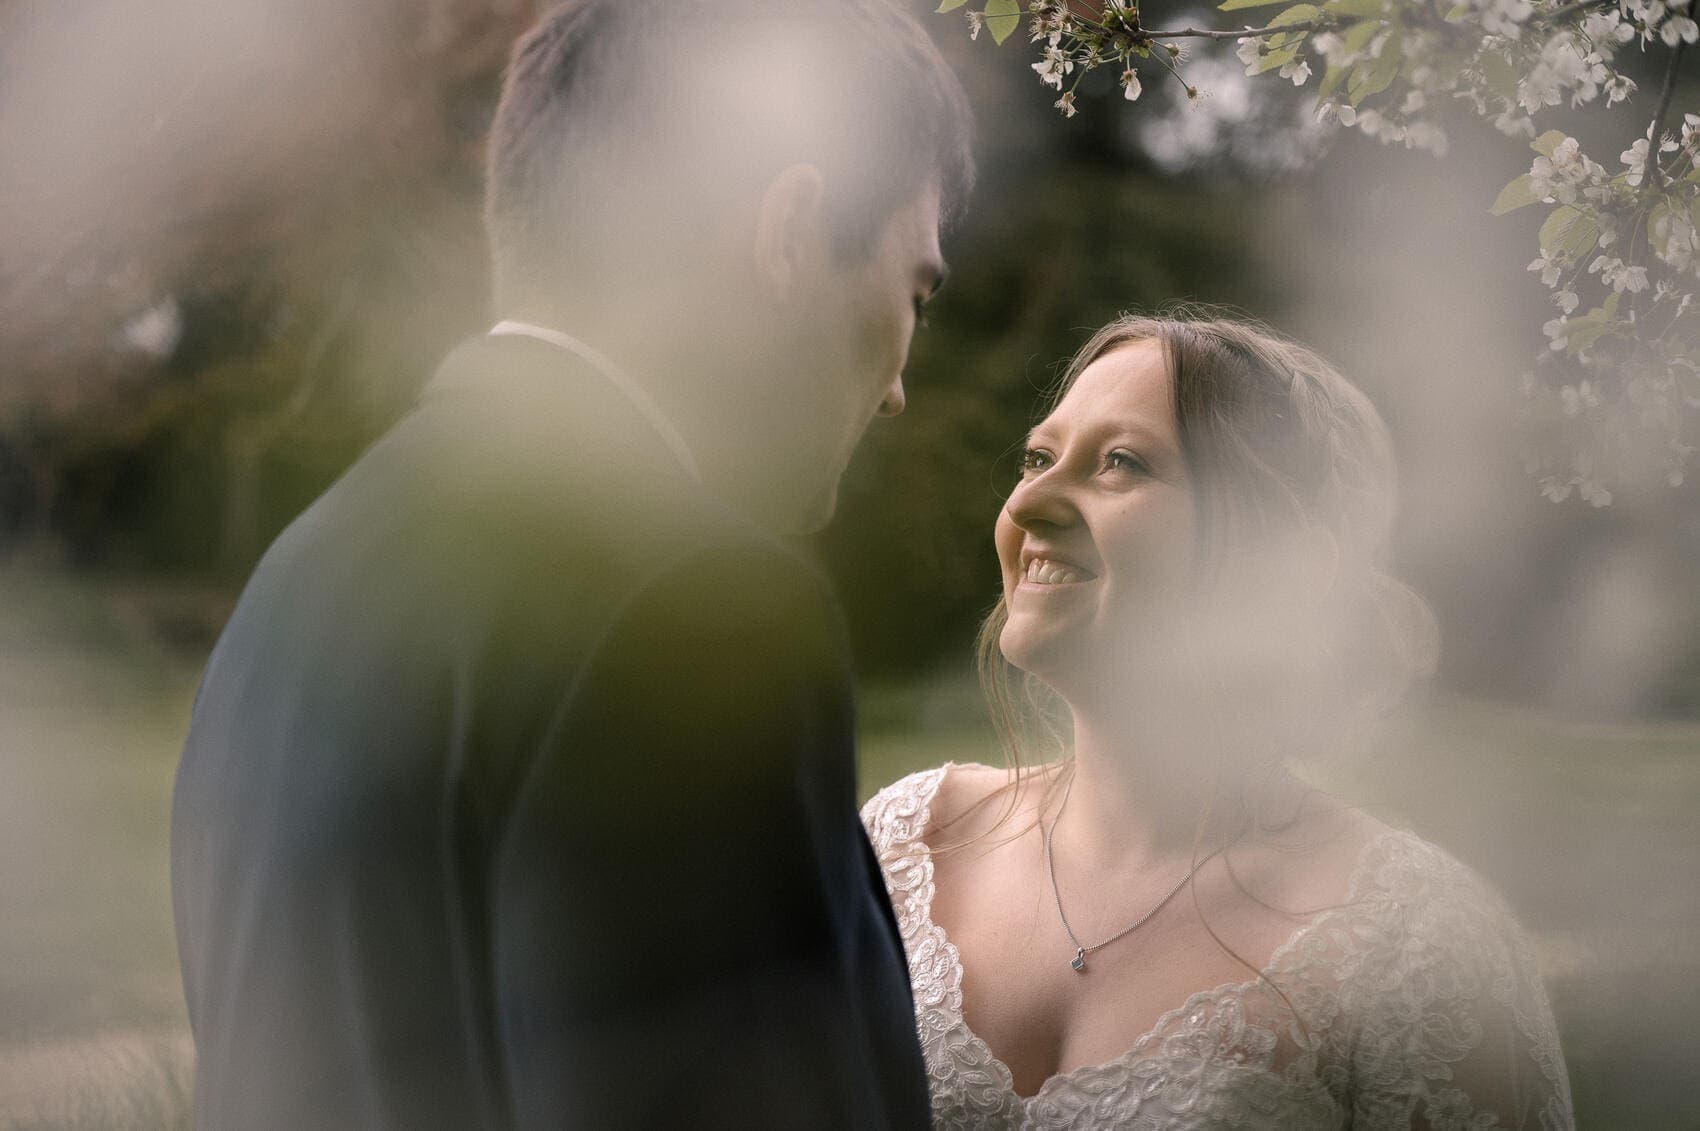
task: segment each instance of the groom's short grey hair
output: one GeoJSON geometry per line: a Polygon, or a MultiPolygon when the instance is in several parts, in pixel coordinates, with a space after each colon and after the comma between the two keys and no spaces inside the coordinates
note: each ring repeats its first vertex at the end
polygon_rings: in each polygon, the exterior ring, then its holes
{"type": "Polygon", "coordinates": [[[941,213],[947,226],[960,214],[973,180],[970,111],[960,84],[919,24],[893,0],[564,0],[515,45],[489,140],[486,212],[499,306],[511,305],[524,294],[593,286],[598,255],[616,254],[620,240],[657,236],[656,226],[712,222],[738,192],[756,189],[789,163],[811,161],[825,172],[835,245],[846,259],[872,248],[887,219],[935,176],[942,187],[941,213]]]}

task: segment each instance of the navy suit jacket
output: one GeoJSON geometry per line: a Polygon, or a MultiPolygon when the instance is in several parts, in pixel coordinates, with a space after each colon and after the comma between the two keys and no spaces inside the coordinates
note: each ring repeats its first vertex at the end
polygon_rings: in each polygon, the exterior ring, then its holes
{"type": "Polygon", "coordinates": [[[827,584],[808,564],[706,493],[674,460],[650,423],[597,371],[546,342],[509,337],[474,339],[453,353],[414,410],[277,539],[258,566],[211,658],[200,689],[173,796],[172,881],[182,970],[197,1050],[195,1114],[198,1127],[925,1127],[928,1104],[901,944],[855,805],[851,693],[841,621],[827,584]]]}

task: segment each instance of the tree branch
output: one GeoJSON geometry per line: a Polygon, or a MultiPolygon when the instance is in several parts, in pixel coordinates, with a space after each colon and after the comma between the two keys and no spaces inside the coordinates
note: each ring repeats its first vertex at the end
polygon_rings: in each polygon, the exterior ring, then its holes
{"type": "MultiPolygon", "coordinates": [[[[1661,138],[1664,123],[1675,88],[1680,61],[1687,43],[1679,39],[1672,52],[1664,78],[1660,101],[1650,127],[1647,156],[1645,166],[1645,182],[1650,194],[1655,195],[1663,190],[1664,175],[1660,160],[1661,138]]],[[[1683,9],[1683,14],[1687,14],[1692,7],[1692,2],[1683,9]]]]}
{"type": "Polygon", "coordinates": [[[1535,12],[1533,19],[1545,23],[1556,22],[1592,8],[1602,9],[1617,6],[1617,0],[1574,0],[1548,12],[1535,12]]]}
{"type": "Polygon", "coordinates": [[[1268,36],[1288,32],[1301,32],[1317,30],[1333,23],[1333,19],[1314,19],[1286,24],[1236,30],[1221,30],[1201,29],[1190,27],[1171,30],[1152,30],[1140,29],[1138,34],[1149,39],[1186,38],[1197,38],[1218,40],[1268,36]]]}

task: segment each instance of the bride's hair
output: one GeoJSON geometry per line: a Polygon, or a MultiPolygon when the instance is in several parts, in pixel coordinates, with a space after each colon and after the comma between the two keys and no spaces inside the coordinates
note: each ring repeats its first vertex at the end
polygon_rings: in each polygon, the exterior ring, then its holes
{"type": "MultiPolygon", "coordinates": [[[[1431,670],[1437,650],[1434,622],[1424,601],[1385,571],[1397,488],[1390,434],[1369,399],[1315,352],[1253,320],[1202,306],[1177,306],[1156,315],[1125,314],[1097,331],[1072,358],[1045,408],[1052,411],[1088,365],[1118,347],[1149,340],[1160,344],[1173,379],[1173,407],[1195,507],[1192,585],[1213,615],[1192,626],[1178,661],[1189,665],[1198,694],[1214,700],[1209,717],[1217,722],[1250,715],[1257,751],[1246,750],[1247,734],[1223,734],[1223,742],[1240,750],[1242,770],[1279,764],[1297,752],[1335,749],[1354,722],[1398,701],[1412,681],[1431,670]]],[[[980,629],[978,652],[983,687],[1012,771],[1020,769],[1025,725],[1047,715],[1048,690],[1028,676],[1019,680],[998,647],[1008,610],[1001,598],[980,629]]]]}
{"type": "MultiPolygon", "coordinates": [[[[1314,351],[1250,319],[1215,308],[1184,304],[1153,315],[1126,313],[1096,332],[1073,357],[1045,407],[1048,416],[1088,365],[1115,348],[1148,340],[1160,344],[1173,379],[1173,404],[1194,505],[1193,607],[1210,615],[1194,619],[1175,653],[1197,697],[1198,721],[1218,751],[1213,790],[1195,825],[1194,864],[1199,861],[1209,826],[1278,831],[1297,822],[1306,791],[1285,773],[1298,756],[1338,751],[1357,722],[1396,703],[1413,681],[1431,671],[1438,650],[1434,619],[1423,600],[1386,572],[1397,477],[1388,430],[1368,398],[1314,351]]],[[[1067,762],[1024,774],[1024,746],[1042,733],[1052,750],[1065,754],[1066,711],[1054,692],[1004,659],[999,642],[1008,614],[1002,597],[982,625],[977,648],[980,678],[1011,776],[1009,782],[942,823],[954,826],[1001,796],[1003,810],[984,831],[938,849],[966,848],[1001,829],[1019,808],[1019,793],[1030,778],[1045,786],[1036,822],[1066,778],[1067,762]]],[[[1220,947],[1260,978],[1264,974],[1203,923],[1220,947]]],[[[1272,907],[1242,885],[1230,864],[1229,876],[1244,894],[1272,910],[1295,915],[1316,912],[1272,907]]]]}
{"type": "MultiPolygon", "coordinates": [[[[1354,723],[1396,702],[1412,681],[1431,670],[1437,653],[1437,629],[1424,601],[1385,571],[1397,489],[1389,432],[1368,398],[1315,352],[1251,319],[1200,306],[1175,306],[1155,315],[1125,314],[1096,332],[1072,358],[1045,408],[1052,412],[1088,365],[1113,349],[1138,342],[1158,342],[1173,380],[1173,406],[1194,507],[1194,552],[1184,634],[1167,652],[1190,688],[1198,725],[1216,752],[1212,788],[1194,826],[1193,868],[1226,831],[1277,833],[1298,824],[1309,791],[1286,773],[1298,755],[1340,750],[1354,723]]],[[[1001,810],[980,832],[935,844],[940,853],[1024,836],[1057,803],[1072,766],[1066,758],[1024,773],[1024,746],[1043,732],[1055,753],[1066,754],[1064,704],[1043,682],[1012,667],[999,644],[1009,613],[1001,597],[981,627],[977,653],[981,681],[1010,774],[1008,782],[939,822],[939,834],[1003,799],[1001,810]],[[1044,788],[1031,823],[1004,832],[1029,781],[1044,788]]],[[[1221,950],[1262,980],[1265,972],[1221,938],[1203,913],[1195,883],[1190,892],[1201,923],[1221,950]]],[[[1322,910],[1277,907],[1246,888],[1224,853],[1230,880],[1243,895],[1274,912],[1297,917],[1322,910]]],[[[1305,1024],[1281,986],[1269,981],[1302,1030],[1305,1024]]]]}

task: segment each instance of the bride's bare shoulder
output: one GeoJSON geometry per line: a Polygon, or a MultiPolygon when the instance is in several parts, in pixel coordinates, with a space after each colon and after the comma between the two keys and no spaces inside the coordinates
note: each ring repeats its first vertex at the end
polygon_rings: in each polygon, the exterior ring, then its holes
{"type": "Polygon", "coordinates": [[[1026,769],[1017,774],[1006,768],[974,763],[954,764],[947,766],[933,803],[930,824],[931,829],[948,835],[949,840],[969,840],[986,835],[1014,821],[1024,823],[1033,817],[1049,783],[1055,778],[1055,767],[1043,766],[1026,769]]]}

